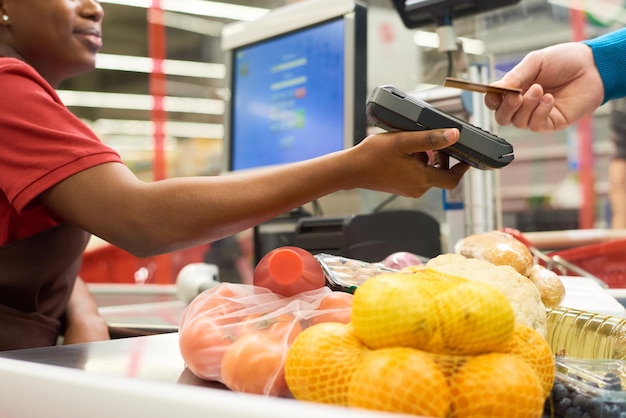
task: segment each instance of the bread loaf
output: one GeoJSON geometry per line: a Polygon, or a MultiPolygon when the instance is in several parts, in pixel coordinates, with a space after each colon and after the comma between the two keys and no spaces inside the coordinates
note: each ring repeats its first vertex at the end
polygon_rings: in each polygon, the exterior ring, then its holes
{"type": "Polygon", "coordinates": [[[542,301],[547,308],[552,308],[559,305],[565,296],[565,289],[562,282],[556,273],[538,264],[533,266],[530,270],[528,277],[537,287],[540,292],[542,301]]]}
{"type": "Polygon", "coordinates": [[[458,241],[455,247],[455,252],[468,258],[482,259],[496,265],[507,265],[512,267],[520,274],[527,276],[534,264],[534,258],[528,247],[510,234],[500,231],[492,231],[488,232],[470,235],[458,241]]]}
{"type": "Polygon", "coordinates": [[[468,258],[480,259],[498,266],[509,266],[528,278],[539,290],[543,304],[549,308],[557,306],[563,299],[565,295],[565,289],[558,275],[542,266],[534,263],[534,258],[527,246],[512,235],[501,231],[491,231],[470,235],[460,240],[455,247],[455,252],[468,258]]]}

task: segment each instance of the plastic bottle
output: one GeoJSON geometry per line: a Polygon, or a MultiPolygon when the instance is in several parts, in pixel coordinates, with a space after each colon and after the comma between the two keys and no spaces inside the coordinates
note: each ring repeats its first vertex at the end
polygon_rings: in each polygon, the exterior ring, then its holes
{"type": "Polygon", "coordinates": [[[563,355],[587,359],[626,359],[626,319],[567,308],[555,308],[547,310],[547,339],[556,355],[563,355]]]}
{"type": "Polygon", "coordinates": [[[321,265],[310,252],[298,247],[288,246],[284,246],[275,249],[269,252],[260,260],[255,269],[253,277],[253,285],[267,288],[278,294],[285,296],[292,296],[299,293],[311,290],[322,288],[325,284],[325,277],[321,265]]]}

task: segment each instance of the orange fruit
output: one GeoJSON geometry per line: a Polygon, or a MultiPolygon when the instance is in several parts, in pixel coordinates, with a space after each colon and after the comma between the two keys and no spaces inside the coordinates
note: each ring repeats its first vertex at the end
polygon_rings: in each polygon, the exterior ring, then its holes
{"type": "Polygon", "coordinates": [[[512,418],[523,418],[542,417],[545,397],[541,383],[533,368],[517,355],[501,353],[490,353],[481,355],[467,357],[467,361],[455,372],[450,380],[450,385],[452,396],[452,417],[457,418],[503,417],[512,418]]]}
{"type": "Polygon", "coordinates": [[[399,346],[410,347],[421,349],[426,346],[436,331],[436,319],[433,298],[436,294],[453,286],[451,283],[430,277],[420,272],[411,274],[395,273],[386,273],[370,278],[357,288],[354,294],[352,307],[351,320],[357,335],[367,346],[374,349],[399,346]]]}
{"type": "Polygon", "coordinates": [[[186,365],[197,377],[207,380],[220,380],[221,376],[221,364],[223,356],[229,347],[236,339],[236,337],[231,326],[224,324],[220,318],[215,318],[207,315],[205,316],[199,316],[190,320],[186,321],[184,328],[180,329],[179,334],[179,347],[181,355],[184,360],[186,365]]]}
{"type": "Polygon", "coordinates": [[[241,337],[230,345],[223,356],[221,364],[221,381],[231,390],[245,393],[275,396],[288,396],[288,390],[284,376],[283,362],[287,351],[287,344],[268,333],[250,333],[241,337]]]}
{"type": "Polygon", "coordinates": [[[238,325],[236,332],[239,337],[255,333],[261,333],[270,335],[277,340],[284,341],[289,345],[303,329],[299,321],[292,315],[288,313],[279,313],[275,312],[263,313],[247,314],[238,325]]]}
{"type": "Polygon", "coordinates": [[[451,393],[446,378],[428,353],[416,349],[403,347],[391,347],[370,351],[365,355],[354,373],[348,392],[348,406],[390,412],[412,414],[433,417],[446,417],[450,409],[451,401],[451,393]]]}
{"type": "Polygon", "coordinates": [[[356,336],[352,325],[335,322],[324,322],[309,327],[302,331],[296,338],[288,350],[284,366],[285,378],[289,389],[294,397],[299,400],[341,405],[347,405],[348,386],[353,373],[367,349],[356,336]]]}
{"type": "Polygon", "coordinates": [[[517,322],[509,346],[505,352],[520,356],[531,366],[538,376],[542,384],[545,399],[549,395],[554,383],[555,373],[555,363],[553,354],[550,346],[546,339],[537,331],[531,327],[517,322]]]}
{"type": "Polygon", "coordinates": [[[515,324],[515,315],[511,304],[502,292],[492,286],[477,282],[466,282],[446,290],[435,296],[434,301],[435,314],[438,324],[437,329],[439,336],[431,341],[427,349],[432,352],[458,355],[472,355],[504,350],[509,345],[515,324]]]}
{"type": "Polygon", "coordinates": [[[316,310],[312,314],[309,320],[309,324],[313,325],[324,322],[338,322],[346,324],[350,322],[350,318],[353,296],[351,293],[340,291],[334,291],[323,296],[316,310]]]}
{"type": "Polygon", "coordinates": [[[239,301],[240,295],[236,293],[237,288],[231,283],[223,283],[213,288],[206,290],[195,297],[184,310],[179,323],[179,329],[184,329],[188,321],[192,321],[200,317],[209,316],[213,318],[218,318],[223,324],[230,324],[238,322],[240,319],[238,314],[245,306],[239,301]]]}

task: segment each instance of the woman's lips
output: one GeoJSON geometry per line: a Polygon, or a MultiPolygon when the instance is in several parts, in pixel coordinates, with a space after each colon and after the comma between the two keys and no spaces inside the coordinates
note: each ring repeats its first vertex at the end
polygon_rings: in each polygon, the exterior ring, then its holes
{"type": "Polygon", "coordinates": [[[99,31],[91,30],[84,30],[82,31],[76,31],[75,33],[77,37],[91,49],[97,51],[103,46],[101,33],[99,31]]]}

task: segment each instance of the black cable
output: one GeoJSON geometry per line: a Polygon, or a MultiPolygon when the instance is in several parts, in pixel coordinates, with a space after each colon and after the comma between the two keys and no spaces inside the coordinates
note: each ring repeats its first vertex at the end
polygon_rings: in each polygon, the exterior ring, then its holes
{"type": "MultiPolygon", "coordinates": [[[[437,18],[437,26],[439,27],[441,26],[452,27],[452,10],[448,8],[444,8],[441,13],[437,18]]],[[[454,62],[453,51],[446,51],[448,63],[447,77],[451,77],[454,76],[454,62]]]]}
{"type": "Polygon", "coordinates": [[[313,212],[314,216],[323,216],[324,214],[323,210],[318,200],[316,199],[311,202],[313,207],[313,212]]]}
{"type": "Polygon", "coordinates": [[[382,210],[386,206],[398,197],[398,195],[392,195],[390,196],[378,205],[371,211],[374,213],[376,213],[382,210]]]}
{"type": "Polygon", "coordinates": [[[453,52],[451,51],[447,51],[448,64],[447,77],[453,77],[454,75],[454,63],[453,52]]]}

